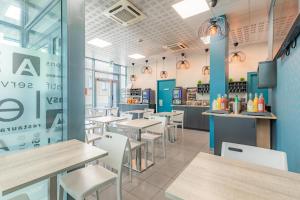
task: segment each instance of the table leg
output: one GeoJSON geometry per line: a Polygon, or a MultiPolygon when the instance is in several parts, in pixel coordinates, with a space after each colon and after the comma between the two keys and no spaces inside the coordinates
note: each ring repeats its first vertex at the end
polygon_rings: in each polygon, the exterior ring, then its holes
{"type": "Polygon", "coordinates": [[[57,176],[54,176],[50,178],[49,183],[49,200],[57,200],[57,176]]]}
{"type": "MultiPolygon", "coordinates": [[[[141,148],[137,148],[136,153],[136,167],[137,171],[141,171],[141,159],[142,161],[141,154],[141,148]]],[[[137,141],[141,141],[141,134],[142,130],[141,129],[137,130],[139,131],[137,135],[137,141]]]]}
{"type": "MultiPolygon", "coordinates": [[[[167,126],[167,133],[168,138],[169,142],[174,143],[175,143],[176,139],[175,140],[175,135],[172,135],[170,131],[170,128],[167,126]]],[[[170,125],[170,121],[171,122],[169,115],[167,118],[167,125],[169,125],[170,125]]]]}

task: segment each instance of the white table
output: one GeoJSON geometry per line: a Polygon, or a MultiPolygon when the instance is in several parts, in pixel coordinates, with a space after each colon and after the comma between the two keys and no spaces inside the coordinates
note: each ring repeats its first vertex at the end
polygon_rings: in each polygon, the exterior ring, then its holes
{"type": "Polygon", "coordinates": [[[122,117],[108,116],[103,116],[105,117],[101,117],[91,118],[90,120],[95,122],[102,123],[103,125],[102,130],[102,132],[103,134],[105,129],[106,131],[107,124],[114,122],[116,122],[128,119],[126,117],[122,117]]]}
{"type": "MultiPolygon", "coordinates": [[[[177,116],[182,114],[183,113],[175,112],[160,112],[158,113],[157,113],[152,114],[158,116],[162,117],[166,117],[167,119],[167,124],[170,125],[171,121],[171,117],[177,116]]],[[[168,131],[168,136],[169,142],[173,143],[177,141],[176,140],[175,135],[173,138],[171,135],[169,131],[169,128],[168,131]]]]}
{"type": "Polygon", "coordinates": [[[165,194],[168,199],[175,200],[203,200],[201,199],[210,200],[264,200],[268,199],[277,200],[300,200],[300,174],[293,173],[240,161],[228,159],[225,158],[204,153],[199,153],[187,167],[166,190],[165,194]]]}
{"type": "MultiPolygon", "coordinates": [[[[136,139],[137,141],[141,141],[141,137],[142,129],[143,129],[162,123],[159,121],[143,119],[136,119],[134,120],[130,120],[117,123],[118,126],[123,127],[131,128],[131,129],[139,131],[137,133],[136,139]]],[[[136,160],[134,161],[133,162],[132,168],[137,171],[140,172],[144,171],[146,168],[146,166],[142,166],[141,149],[137,149],[136,160]]],[[[148,167],[152,165],[153,163],[149,161],[146,162],[150,163],[148,165],[148,167]]]]}
{"type": "Polygon", "coordinates": [[[146,113],[144,112],[148,112],[144,110],[129,110],[131,111],[127,111],[127,113],[137,114],[138,115],[138,119],[142,118],[140,116],[140,115],[146,113]]]}
{"type": "Polygon", "coordinates": [[[109,154],[105,151],[100,149],[86,144],[77,140],[70,140],[68,141],[62,142],[24,151],[2,156],[0,156],[0,197],[16,191],[25,187],[41,181],[50,178],[50,186],[49,199],[53,200],[57,200],[57,175],[59,174],[76,168],[82,166],[87,163],[99,159],[109,154]]]}

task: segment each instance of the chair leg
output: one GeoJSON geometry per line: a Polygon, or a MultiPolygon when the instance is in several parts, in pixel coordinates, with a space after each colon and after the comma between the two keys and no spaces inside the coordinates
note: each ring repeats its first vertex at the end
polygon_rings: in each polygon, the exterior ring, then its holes
{"type": "Polygon", "coordinates": [[[182,136],[183,138],[183,128],[184,130],[183,121],[181,125],[182,136]]]}
{"type": "Polygon", "coordinates": [[[162,138],[162,146],[164,159],[166,159],[166,145],[165,140],[166,139],[162,138]]]}
{"type": "Polygon", "coordinates": [[[97,200],[100,200],[100,194],[98,190],[96,192],[96,196],[97,200]]]}
{"type": "Polygon", "coordinates": [[[121,182],[122,179],[121,178],[117,180],[117,185],[116,183],[117,189],[117,200],[122,200],[122,186],[121,188],[122,182],[121,184],[122,180],[121,182]]]}
{"type": "Polygon", "coordinates": [[[155,143],[154,145],[155,141],[153,139],[151,142],[152,156],[152,162],[155,163],[155,143]]]}
{"type": "Polygon", "coordinates": [[[129,164],[128,162],[129,166],[129,169],[130,183],[132,182],[132,153],[130,149],[128,152],[129,153],[128,156],[129,164]]]}
{"type": "Polygon", "coordinates": [[[148,144],[146,141],[144,148],[144,153],[145,165],[146,170],[148,166],[148,144]]]}
{"type": "Polygon", "coordinates": [[[59,186],[59,200],[63,200],[64,198],[64,188],[61,186],[59,186]]]}

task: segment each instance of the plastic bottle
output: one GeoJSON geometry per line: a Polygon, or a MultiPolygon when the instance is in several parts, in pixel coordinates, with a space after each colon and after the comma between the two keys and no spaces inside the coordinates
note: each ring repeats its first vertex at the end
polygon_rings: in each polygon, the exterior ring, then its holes
{"type": "Polygon", "coordinates": [[[228,108],[228,98],[227,94],[224,94],[224,98],[225,110],[229,109],[228,108]]]}
{"type": "Polygon", "coordinates": [[[261,92],[258,102],[258,112],[265,112],[265,101],[262,93],[261,92]]]}
{"type": "Polygon", "coordinates": [[[217,100],[213,100],[212,110],[217,110],[218,109],[217,106],[217,100]]]}
{"type": "Polygon", "coordinates": [[[234,107],[233,111],[234,109],[234,114],[239,114],[240,109],[240,105],[238,96],[236,95],[234,99],[234,107]]]}
{"type": "Polygon", "coordinates": [[[253,94],[249,93],[249,99],[247,103],[247,112],[253,112],[253,104],[252,95],[253,94]]]}
{"type": "Polygon", "coordinates": [[[217,109],[220,110],[221,108],[221,96],[222,95],[218,94],[217,103],[217,109]]]}
{"type": "Polygon", "coordinates": [[[221,110],[225,110],[225,99],[223,95],[221,98],[221,110]]]}
{"type": "Polygon", "coordinates": [[[255,93],[255,97],[253,101],[253,112],[258,112],[258,97],[257,93],[255,93]]]}

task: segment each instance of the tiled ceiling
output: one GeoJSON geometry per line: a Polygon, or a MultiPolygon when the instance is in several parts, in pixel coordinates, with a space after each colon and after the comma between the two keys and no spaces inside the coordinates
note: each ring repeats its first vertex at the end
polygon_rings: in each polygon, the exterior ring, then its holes
{"type": "MultiPolygon", "coordinates": [[[[202,53],[205,46],[198,38],[198,30],[202,23],[211,17],[226,14],[230,25],[230,43],[237,41],[242,45],[257,43],[267,41],[268,15],[270,0],[219,0],[217,6],[210,11],[183,20],[171,6],[181,0],[131,0],[131,2],[145,14],[147,18],[136,24],[126,27],[120,25],[103,15],[102,12],[120,0],[86,0],[86,42],[96,37],[114,44],[112,46],[101,49],[88,45],[86,47],[86,55],[97,58],[122,64],[129,64],[128,55],[138,53],[148,56],[164,53],[167,50],[162,47],[165,45],[177,42],[183,42],[188,45],[191,51],[198,50],[202,53]]],[[[285,15],[280,23],[282,27],[288,26],[287,23],[290,23],[288,14],[285,15]]],[[[280,30],[284,31],[284,27],[280,30]]]]}

